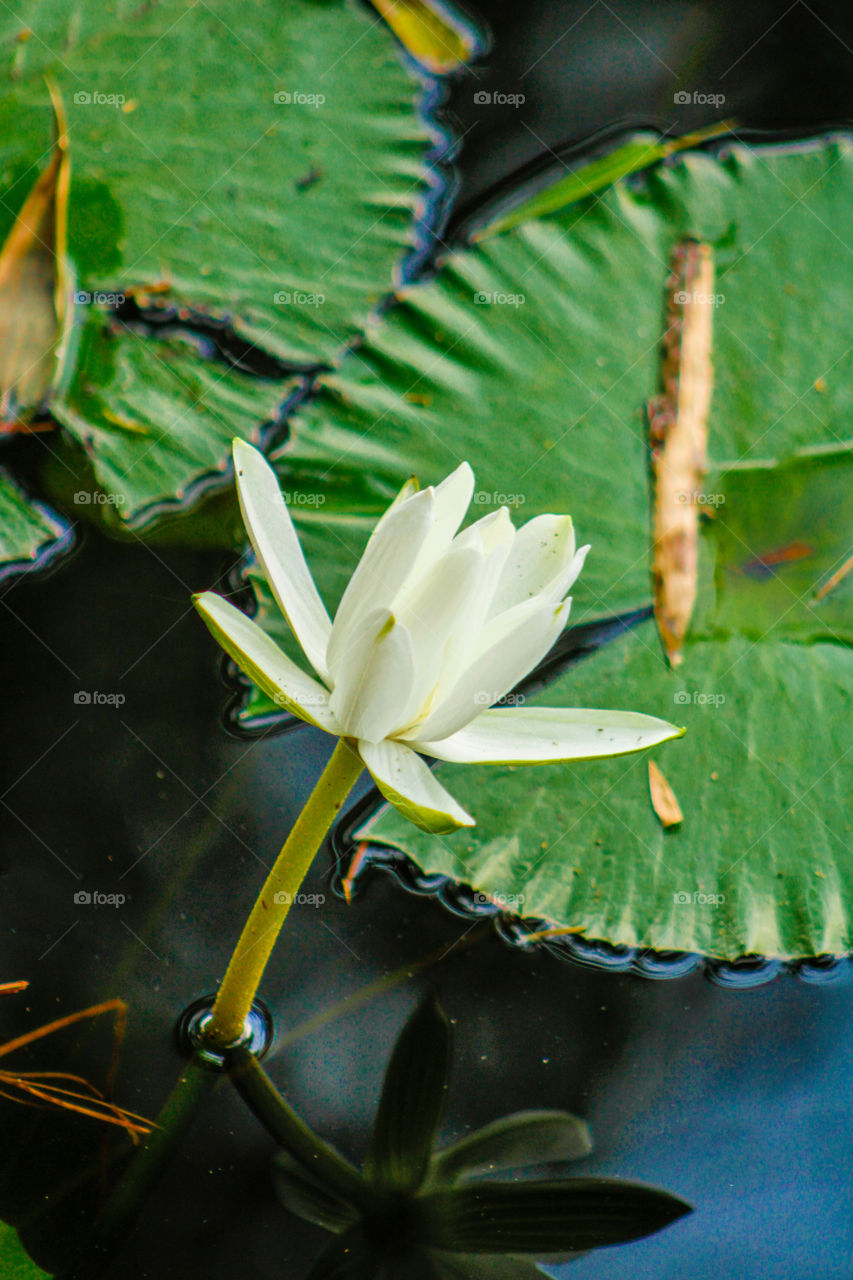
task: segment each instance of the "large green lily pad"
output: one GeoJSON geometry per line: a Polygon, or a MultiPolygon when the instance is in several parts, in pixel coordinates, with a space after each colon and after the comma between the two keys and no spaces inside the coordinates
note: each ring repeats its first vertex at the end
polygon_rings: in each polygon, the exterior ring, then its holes
{"type": "MultiPolygon", "coordinates": [[[[97,514],[113,526],[149,519],[152,503],[183,503],[201,478],[218,480],[229,466],[231,442],[236,435],[257,442],[263,425],[275,418],[286,390],[296,381],[254,379],[202,358],[193,342],[170,335],[153,339],[122,326],[105,326],[98,315],[85,317],[77,334],[77,366],[84,374],[73,378],[52,407],[63,428],[42,475],[52,495],[67,509],[70,501],[84,515],[97,514]]],[[[194,522],[192,513],[184,521],[185,527],[194,522]]]]}
{"type": "Polygon", "coordinates": [[[249,8],[235,0],[214,6],[170,0],[152,6],[110,2],[94,7],[67,0],[51,6],[27,0],[0,14],[0,237],[4,237],[48,151],[52,123],[44,75],[55,78],[67,108],[72,171],[67,246],[76,277],[76,333],[52,410],[62,427],[63,467],[51,469],[46,479],[63,502],[74,485],[62,471],[70,465],[81,487],[97,485],[108,498],[98,509],[113,522],[135,522],[148,506],[179,498],[198,477],[224,469],[231,435],[252,439],[292,388],[287,366],[331,364],[360,333],[374,308],[398,280],[401,261],[415,246],[417,214],[428,195],[429,132],[419,113],[420,84],[402,62],[391,31],[351,0],[262,0],[249,8]],[[282,362],[281,378],[259,384],[222,364],[208,368],[156,337],[111,324],[106,311],[115,295],[135,296],[176,313],[229,319],[236,334],[282,362]]]}
{"type": "Polygon", "coordinates": [[[819,589],[853,551],[853,510],[850,497],[853,351],[849,344],[851,264],[843,245],[853,193],[853,153],[847,140],[773,151],[736,147],[720,158],[692,154],[611,189],[604,197],[505,233],[449,258],[434,281],[411,288],[371,332],[365,349],[327,378],[324,394],[298,414],[278,461],[285,488],[329,496],[302,521],[317,575],[331,605],[385,497],[412,471],[433,482],[464,457],[476,468],[480,515],[508,495],[518,518],[568,509],[593,549],[577,586],[574,622],[644,605],[650,599],[650,490],[643,404],[657,390],[667,264],[675,240],[689,233],[714,244],[717,271],[708,505],[715,514],[701,534],[700,595],[680,672],[669,672],[651,625],[564,676],[536,701],[635,709],[685,722],[689,735],[656,753],[686,812],[682,826],[664,834],[650,805],[645,759],[511,770],[439,765],[440,776],[478,818],[476,828],[446,838],[423,837],[387,810],[366,827],[369,836],[403,846],[425,869],[453,875],[552,920],[618,943],[695,950],[728,957],[752,951],[787,956],[850,950],[853,877],[845,751],[850,750],[852,579],[817,600],[819,589]]]}
{"type": "Polygon", "coordinates": [[[48,1275],[31,1259],[22,1246],[16,1229],[9,1224],[0,1222],[0,1263],[4,1280],[47,1280],[48,1275]]]}
{"type": "Polygon", "coordinates": [[[677,745],[653,753],[686,812],[680,828],[664,832],[650,804],[646,757],[536,768],[442,769],[443,780],[478,819],[472,832],[430,840],[386,810],[361,834],[403,848],[422,866],[476,886],[516,913],[579,927],[590,937],[666,950],[689,950],[730,958],[746,953],[787,957],[847,950],[853,866],[849,853],[853,832],[845,776],[853,698],[853,654],[836,644],[753,644],[744,637],[691,643],[683,671],[665,672],[652,624],[632,636],[612,643],[534,700],[544,705],[619,705],[670,717],[689,731],[677,745]],[[820,725],[804,723],[804,707],[833,706],[820,725]]]}

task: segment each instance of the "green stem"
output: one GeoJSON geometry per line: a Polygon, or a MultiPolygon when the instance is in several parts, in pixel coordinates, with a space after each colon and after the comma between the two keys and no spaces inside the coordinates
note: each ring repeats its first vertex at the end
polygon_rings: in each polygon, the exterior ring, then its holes
{"type": "Polygon", "coordinates": [[[109,1265],[114,1252],[128,1233],[142,1206],[148,1199],[187,1133],[201,1104],[222,1081],[221,1077],[194,1059],[189,1062],[160,1112],[155,1127],[118,1182],[97,1222],[94,1238],[74,1261],[68,1272],[63,1273],[67,1280],[95,1280],[109,1265]]]}
{"type": "Polygon", "coordinates": [[[333,1147],[321,1138],[295,1113],[267,1075],[260,1063],[250,1050],[243,1048],[229,1052],[228,1067],[231,1080],[255,1116],[280,1146],[351,1205],[362,1209],[373,1204],[375,1197],[371,1189],[357,1169],[333,1147]]]}
{"type": "Polygon", "coordinates": [[[339,739],[331,757],[293,828],[263,886],[241,934],[220,987],[205,1034],[207,1041],[218,1046],[234,1045],[242,1038],[246,1021],[266,966],[290,907],[321,844],[363,767],[360,758],[345,739],[339,739]]]}

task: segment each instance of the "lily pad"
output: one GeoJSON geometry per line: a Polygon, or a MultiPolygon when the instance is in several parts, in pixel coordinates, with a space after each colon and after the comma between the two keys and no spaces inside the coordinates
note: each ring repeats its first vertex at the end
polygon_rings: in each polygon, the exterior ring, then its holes
{"type": "Polygon", "coordinates": [[[731,959],[745,952],[786,957],[847,949],[849,903],[853,894],[853,861],[847,856],[853,834],[843,776],[853,701],[853,654],[836,644],[753,643],[744,638],[693,643],[678,674],[664,668],[654,630],[649,623],[635,635],[612,643],[550,688],[535,701],[558,706],[606,702],[671,716],[689,730],[677,746],[657,752],[686,815],[678,828],[665,831],[651,808],[645,759],[521,769],[457,769],[447,780],[459,802],[478,816],[477,827],[463,837],[429,841],[385,810],[359,835],[403,848],[423,867],[469,883],[523,915],[580,927],[590,937],[665,950],[688,950],[731,959]],[[837,710],[812,733],[803,723],[803,706],[821,705],[826,698],[837,710]]]}
{"type": "Polygon", "coordinates": [[[48,1275],[31,1259],[24,1249],[15,1228],[9,1224],[0,1222],[0,1263],[5,1280],[47,1280],[48,1275]]]}
{"type": "Polygon", "coordinates": [[[376,306],[400,280],[403,260],[417,250],[417,225],[431,194],[426,162],[433,138],[419,111],[422,86],[401,58],[391,31],[349,0],[263,0],[249,11],[236,0],[213,7],[174,0],[129,9],[113,2],[82,13],[76,0],[64,0],[48,10],[33,0],[0,14],[0,50],[5,73],[0,105],[0,242],[32,185],[47,149],[52,121],[43,76],[53,76],[66,103],[72,168],[67,249],[76,278],[76,346],[51,409],[63,428],[64,464],[78,470],[79,488],[96,483],[107,496],[102,513],[132,522],[151,504],[179,497],[196,478],[224,469],[232,434],[252,439],[291,389],[287,370],[333,363],[361,331],[376,306]],[[194,316],[228,319],[237,338],[281,362],[281,378],[259,386],[226,365],[194,370],[154,334],[111,324],[109,311],[132,297],[192,324],[194,316]]]}
{"type": "Polygon", "coordinates": [[[0,471],[0,576],[29,569],[42,564],[66,546],[70,540],[70,528],[55,515],[40,504],[32,501],[4,472],[0,471]]]}
{"type": "Polygon", "coordinates": [[[689,736],[657,753],[686,815],[680,827],[664,834],[650,804],[645,763],[637,759],[530,770],[439,766],[439,772],[478,820],[474,830],[428,839],[384,811],[362,833],[406,849],[423,865],[524,905],[524,911],[620,944],[692,950],[728,957],[755,951],[786,957],[851,949],[853,876],[844,769],[853,681],[851,582],[847,578],[816,603],[815,595],[853,550],[850,489],[853,352],[849,346],[850,268],[838,249],[853,194],[853,149],[839,139],[799,147],[688,155],[614,187],[598,200],[520,227],[448,258],[434,280],[407,289],[358,354],[325,379],[324,393],[297,414],[278,461],[285,488],[330,494],[323,468],[362,505],[332,504],[305,522],[315,572],[331,607],[382,500],[413,471],[430,483],[464,457],[474,465],[482,514],[504,501],[518,521],[547,510],[572,511],[580,538],[594,547],[577,585],[574,621],[606,616],[650,603],[650,496],[644,403],[657,391],[667,265],[674,242],[689,234],[715,246],[714,387],[709,424],[708,520],[701,537],[699,597],[678,676],[668,670],[654,628],[647,626],[556,681],[537,702],[633,709],[686,722],[689,736]]]}
{"type": "Polygon", "coordinates": [[[152,504],[185,503],[203,481],[220,480],[229,466],[231,440],[236,436],[258,441],[263,425],[276,418],[285,392],[296,385],[296,378],[285,381],[252,378],[203,358],[194,342],[176,337],[149,338],[123,325],[105,325],[100,315],[86,316],[76,334],[78,367],[86,373],[73,379],[51,407],[63,430],[42,473],[52,495],[65,506],[74,501],[81,515],[95,514],[111,526],[150,519],[152,504]]]}

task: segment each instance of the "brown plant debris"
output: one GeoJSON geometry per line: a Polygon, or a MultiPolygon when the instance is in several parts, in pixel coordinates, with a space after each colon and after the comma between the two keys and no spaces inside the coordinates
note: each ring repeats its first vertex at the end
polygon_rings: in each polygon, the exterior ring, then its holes
{"type": "Polygon", "coordinates": [[[42,410],[57,376],[59,353],[69,309],[69,286],[66,265],[66,232],[70,165],[65,114],[57,91],[51,88],[54,112],[56,138],[49,162],[30,190],[0,251],[0,421],[7,432],[31,430],[28,418],[42,410]]]}
{"type": "Polygon", "coordinates": [[[648,768],[651,801],[654,811],[664,828],[669,828],[681,824],[684,815],[674,791],[661,770],[653,761],[649,761],[648,768]]]}
{"type": "Polygon", "coordinates": [[[842,565],[815,593],[813,597],[812,603],[816,603],[824,598],[850,574],[853,570],[853,556],[850,556],[842,565]]]}
{"type": "Polygon", "coordinates": [[[671,273],[667,280],[667,326],[663,342],[662,393],[647,402],[653,485],[653,554],[652,569],[655,617],[669,664],[674,667],[682,661],[681,648],[691,617],[697,593],[699,527],[702,482],[707,470],[707,423],[712,387],[712,316],[715,303],[713,258],[710,246],[691,239],[679,242],[673,253],[671,273]]]}
{"type": "MultiPolygon", "coordinates": [[[[0,1068],[0,1097],[22,1104],[38,1108],[53,1107],[78,1113],[122,1128],[135,1144],[140,1136],[151,1132],[153,1122],[112,1102],[105,1092],[78,1075],[63,1071],[17,1071],[0,1068]]],[[[0,1045],[0,1058],[79,1022],[108,1012],[115,1015],[113,1062],[107,1080],[107,1090],[111,1088],[117,1062],[117,1055],[126,1024],[126,1005],[120,999],[112,999],[57,1019],[0,1045]]],[[[30,983],[24,980],[0,984],[0,994],[12,994],[26,989],[30,983]]]]}

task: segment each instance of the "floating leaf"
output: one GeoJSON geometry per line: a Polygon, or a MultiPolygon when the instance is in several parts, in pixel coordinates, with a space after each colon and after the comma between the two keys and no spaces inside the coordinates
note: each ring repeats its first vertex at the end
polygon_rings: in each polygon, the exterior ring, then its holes
{"type": "MultiPolygon", "coordinates": [[[[0,61],[8,72],[0,110],[0,240],[8,231],[45,148],[44,73],[55,75],[68,107],[75,166],[69,194],[68,253],[76,272],[73,330],[52,412],[60,423],[60,458],[42,476],[52,497],[69,504],[78,492],[104,496],[88,503],[88,514],[118,526],[139,523],[223,477],[233,434],[255,440],[306,370],[333,363],[361,333],[368,318],[401,280],[404,260],[421,252],[418,221],[427,210],[432,183],[427,162],[434,140],[420,113],[423,81],[404,64],[392,33],[363,8],[343,0],[261,0],[250,8],[234,0],[212,7],[175,0],[123,10],[107,5],[81,12],[76,0],[46,6],[26,0],[0,16],[0,61]],[[209,332],[227,329],[231,352],[256,351],[269,369],[263,382],[218,359],[209,332]],[[155,327],[117,323],[116,309],[127,311],[134,299],[155,327]],[[23,24],[33,33],[23,46],[13,39],[23,24]]],[[[230,544],[234,519],[208,522],[204,532],[220,545],[230,544]]]]}
{"type": "Polygon", "coordinates": [[[34,502],[0,469],[0,575],[23,571],[45,563],[70,543],[70,529],[60,518],[40,504],[34,502]]]}
{"type": "Polygon", "coordinates": [[[47,1280],[48,1273],[42,1270],[29,1256],[21,1243],[16,1229],[8,1223],[0,1222],[0,1269],[4,1280],[47,1280]]]}
{"type": "MultiPolygon", "coordinates": [[[[64,429],[42,474],[53,496],[82,515],[117,527],[150,518],[150,504],[186,504],[204,484],[219,483],[230,467],[230,444],[236,435],[257,443],[262,425],[273,419],[284,396],[296,386],[296,379],[259,380],[202,359],[195,345],[177,336],[153,340],[120,324],[105,325],[103,316],[89,307],[75,334],[79,367],[86,370],[86,378],[74,379],[55,402],[52,410],[64,429]]],[[[223,543],[239,541],[241,524],[236,508],[219,528],[223,543]]]]}

